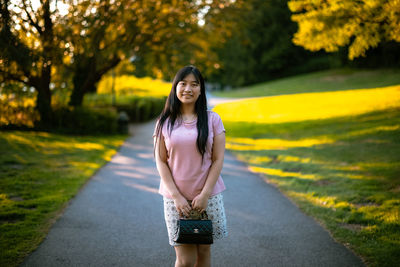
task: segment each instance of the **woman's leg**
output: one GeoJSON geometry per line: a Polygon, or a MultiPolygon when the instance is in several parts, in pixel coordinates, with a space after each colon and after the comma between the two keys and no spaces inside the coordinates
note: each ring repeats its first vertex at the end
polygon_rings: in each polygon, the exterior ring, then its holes
{"type": "Polygon", "coordinates": [[[195,266],[198,267],[210,267],[211,265],[211,245],[197,245],[197,261],[195,266]]]}
{"type": "Polygon", "coordinates": [[[186,244],[182,245],[174,246],[176,254],[176,258],[175,267],[192,267],[196,264],[198,250],[197,249],[197,245],[186,244]]]}

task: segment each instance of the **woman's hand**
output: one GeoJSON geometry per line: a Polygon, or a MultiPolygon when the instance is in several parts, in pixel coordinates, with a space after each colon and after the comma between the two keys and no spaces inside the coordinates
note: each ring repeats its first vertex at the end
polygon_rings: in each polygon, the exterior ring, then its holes
{"type": "Polygon", "coordinates": [[[192,204],[192,208],[196,210],[197,210],[202,213],[203,212],[206,210],[208,203],[208,197],[206,195],[200,194],[193,199],[192,204]]]}
{"type": "Polygon", "coordinates": [[[176,208],[178,212],[181,216],[183,215],[188,216],[192,208],[191,207],[187,200],[181,195],[175,198],[174,199],[174,203],[176,208]]]}

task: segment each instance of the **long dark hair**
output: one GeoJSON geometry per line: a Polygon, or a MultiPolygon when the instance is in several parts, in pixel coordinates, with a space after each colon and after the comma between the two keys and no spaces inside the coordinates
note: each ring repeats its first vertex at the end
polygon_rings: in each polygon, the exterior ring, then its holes
{"type": "Polygon", "coordinates": [[[169,118],[169,121],[167,127],[170,135],[175,123],[178,117],[181,113],[180,109],[181,103],[177,96],[176,91],[177,84],[181,81],[188,75],[192,73],[195,77],[200,86],[201,91],[199,96],[195,104],[195,111],[197,115],[197,130],[198,134],[196,143],[199,152],[203,158],[206,150],[207,139],[208,137],[208,126],[207,103],[204,79],[199,70],[195,66],[189,65],[191,66],[186,66],[179,70],[175,76],[173,81],[171,90],[169,95],[167,99],[163,110],[158,119],[158,123],[156,129],[156,141],[160,137],[163,126],[166,120],[169,118]]]}

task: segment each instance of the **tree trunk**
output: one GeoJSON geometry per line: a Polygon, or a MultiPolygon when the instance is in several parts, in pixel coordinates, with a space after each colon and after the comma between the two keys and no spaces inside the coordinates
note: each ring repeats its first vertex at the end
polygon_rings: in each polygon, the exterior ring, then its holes
{"type": "Polygon", "coordinates": [[[75,107],[82,106],[84,97],[88,90],[88,81],[91,80],[95,72],[95,57],[87,58],[83,56],[77,56],[76,61],[73,79],[73,90],[70,98],[69,105],[75,107]]]}
{"type": "Polygon", "coordinates": [[[47,128],[47,127],[51,126],[52,116],[51,97],[51,93],[48,85],[46,89],[46,87],[36,88],[38,89],[38,93],[36,101],[36,108],[38,111],[40,115],[40,121],[39,125],[47,128]]]}
{"type": "Polygon", "coordinates": [[[41,77],[34,78],[34,84],[36,84],[35,88],[37,89],[36,109],[37,109],[40,115],[40,121],[39,125],[43,127],[47,128],[51,126],[52,118],[51,94],[50,86],[51,76],[51,65],[47,65],[42,68],[41,77]]]}
{"type": "Polygon", "coordinates": [[[41,34],[41,39],[43,47],[42,60],[42,65],[41,74],[38,78],[37,82],[38,86],[36,87],[38,91],[36,107],[39,112],[40,116],[40,124],[42,127],[49,128],[51,127],[53,114],[52,112],[50,82],[51,84],[51,71],[53,59],[54,54],[53,53],[55,44],[54,42],[53,27],[53,23],[51,17],[50,5],[50,1],[44,1],[43,4],[43,8],[44,30],[41,34]]]}
{"type": "Polygon", "coordinates": [[[78,73],[75,73],[75,75],[73,79],[73,89],[72,93],[70,97],[69,106],[78,107],[78,106],[82,106],[85,93],[85,88],[83,87],[84,81],[78,77],[82,75],[78,73]]]}
{"type": "Polygon", "coordinates": [[[76,58],[76,65],[73,79],[73,83],[74,87],[70,98],[69,105],[75,107],[82,106],[85,94],[89,92],[96,92],[96,85],[100,80],[103,75],[109,70],[116,66],[120,62],[120,58],[116,56],[108,62],[103,65],[102,68],[96,69],[96,57],[86,58],[82,56],[76,58]]]}

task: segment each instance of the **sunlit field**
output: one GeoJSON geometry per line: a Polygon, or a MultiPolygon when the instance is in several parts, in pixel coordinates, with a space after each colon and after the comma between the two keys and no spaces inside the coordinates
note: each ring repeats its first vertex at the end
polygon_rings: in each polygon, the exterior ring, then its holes
{"type": "Polygon", "coordinates": [[[158,79],[153,79],[149,77],[139,78],[132,75],[123,75],[115,77],[114,82],[114,93],[112,89],[113,79],[111,76],[104,77],[99,83],[97,93],[93,94],[88,94],[85,96],[84,103],[85,106],[97,106],[112,105],[113,103],[122,104],[130,104],[140,97],[163,98],[167,96],[171,89],[171,83],[158,79]]]}
{"type": "Polygon", "coordinates": [[[383,87],[400,84],[400,69],[389,69],[369,70],[349,69],[344,68],[342,69],[328,70],[324,71],[309,73],[286,78],[253,85],[236,90],[217,92],[213,92],[214,95],[222,97],[231,97],[236,98],[247,97],[270,96],[285,94],[293,94],[313,92],[322,92],[346,90],[365,88],[372,88],[383,87]]]}
{"type": "Polygon", "coordinates": [[[352,116],[372,111],[385,109],[400,106],[400,86],[393,86],[384,88],[330,92],[316,93],[309,93],[260,98],[253,99],[218,105],[215,110],[224,114],[224,119],[231,122],[240,121],[259,123],[277,123],[321,119],[344,116],[352,116]]]}
{"type": "MultiPolygon", "coordinates": [[[[149,77],[139,78],[133,76],[123,75],[121,76],[115,77],[114,84],[114,89],[117,96],[124,96],[128,95],[143,96],[161,97],[166,96],[169,94],[171,87],[171,83],[167,82],[157,79],[153,79],[149,77]]],[[[112,88],[113,80],[112,76],[107,76],[102,79],[99,83],[97,93],[100,94],[112,94],[112,88]]]]}
{"type": "Polygon", "coordinates": [[[369,266],[396,266],[400,261],[400,85],[383,88],[307,93],[257,98],[218,105],[214,110],[222,116],[227,133],[227,149],[231,150],[238,158],[248,163],[250,169],[265,177],[266,181],[276,186],[305,212],[311,215],[327,228],[336,239],[352,249],[366,260],[369,266]]]}
{"type": "Polygon", "coordinates": [[[126,136],[116,136],[77,137],[39,132],[25,132],[13,131],[11,132],[2,132],[0,136],[0,189],[0,266],[16,266],[42,241],[61,209],[70,198],[74,196],[86,181],[102,166],[109,161],[126,138],[126,136]]]}

